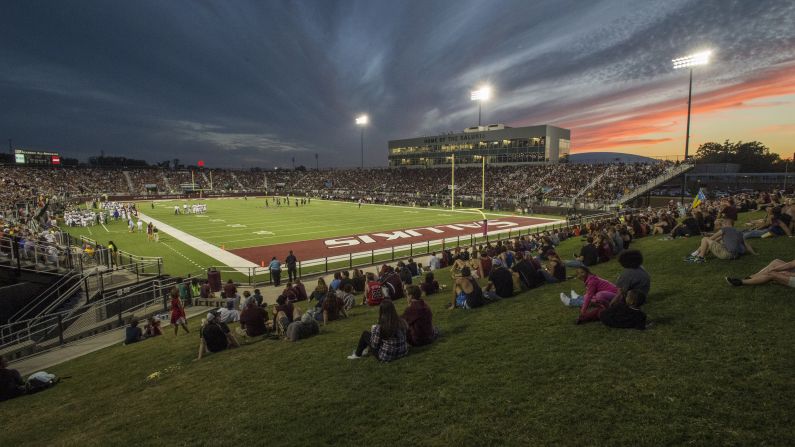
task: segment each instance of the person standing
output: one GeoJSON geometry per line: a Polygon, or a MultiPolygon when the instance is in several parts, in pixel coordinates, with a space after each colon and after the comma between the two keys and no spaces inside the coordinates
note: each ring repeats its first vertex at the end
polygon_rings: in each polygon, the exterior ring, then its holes
{"type": "Polygon", "coordinates": [[[279,287],[281,283],[280,281],[281,269],[281,264],[274,255],[269,265],[269,269],[274,286],[279,287]]]}
{"type": "Polygon", "coordinates": [[[170,294],[171,296],[171,323],[174,327],[175,337],[178,333],[178,330],[181,325],[186,333],[190,333],[187,324],[186,314],[184,310],[184,306],[179,297],[179,291],[177,287],[173,287],[170,294]]]}
{"type": "Polygon", "coordinates": [[[288,255],[285,260],[287,266],[288,274],[288,278],[291,283],[298,278],[297,273],[297,267],[296,269],[297,259],[291,249],[288,255]]]}

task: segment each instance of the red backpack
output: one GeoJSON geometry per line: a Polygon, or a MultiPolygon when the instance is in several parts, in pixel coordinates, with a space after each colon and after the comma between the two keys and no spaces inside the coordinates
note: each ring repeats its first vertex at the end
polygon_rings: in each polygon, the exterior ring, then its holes
{"type": "Polygon", "coordinates": [[[384,298],[384,296],[381,283],[377,281],[368,281],[367,286],[366,298],[368,306],[375,306],[380,305],[384,298]]]}

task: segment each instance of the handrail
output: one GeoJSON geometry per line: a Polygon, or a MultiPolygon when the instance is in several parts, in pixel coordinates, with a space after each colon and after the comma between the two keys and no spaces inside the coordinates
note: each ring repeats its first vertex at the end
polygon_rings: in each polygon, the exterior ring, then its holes
{"type": "Polygon", "coordinates": [[[613,202],[614,205],[620,205],[636,198],[646,192],[650,189],[659,185],[695,167],[695,165],[691,163],[691,164],[682,163],[652,179],[642,186],[634,190],[630,193],[621,197],[613,202]]]}
{"type": "Polygon", "coordinates": [[[16,320],[24,316],[39,304],[48,298],[66,283],[74,279],[77,274],[75,270],[70,270],[37,296],[16,312],[7,320],[10,322],[16,320]]]}

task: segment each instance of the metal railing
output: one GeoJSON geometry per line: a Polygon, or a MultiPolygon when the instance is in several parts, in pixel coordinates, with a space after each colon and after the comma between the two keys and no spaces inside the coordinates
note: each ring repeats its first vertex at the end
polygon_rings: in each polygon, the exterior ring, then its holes
{"type": "Polygon", "coordinates": [[[154,315],[168,312],[168,293],[177,281],[173,279],[152,279],[145,284],[124,289],[114,296],[105,298],[67,310],[6,324],[0,326],[0,351],[15,359],[42,352],[90,336],[96,335],[123,326],[133,319],[144,319],[154,315]]]}
{"type": "MultiPolygon", "coordinates": [[[[421,256],[425,256],[448,249],[471,247],[488,243],[503,242],[525,236],[537,235],[545,232],[571,228],[576,225],[581,226],[591,221],[617,216],[616,212],[612,211],[580,217],[575,223],[564,220],[514,229],[503,229],[490,232],[485,236],[478,234],[472,234],[378,249],[301,261],[297,263],[297,276],[301,278],[321,275],[340,270],[366,267],[421,256]]],[[[273,279],[267,267],[249,267],[213,266],[208,268],[220,271],[224,279],[231,279],[241,284],[252,286],[273,284],[273,279]]],[[[205,270],[190,273],[195,277],[201,277],[207,274],[205,270]]],[[[283,265],[280,277],[284,283],[288,275],[283,265]]],[[[625,208],[622,212],[633,211],[625,208]]]]}

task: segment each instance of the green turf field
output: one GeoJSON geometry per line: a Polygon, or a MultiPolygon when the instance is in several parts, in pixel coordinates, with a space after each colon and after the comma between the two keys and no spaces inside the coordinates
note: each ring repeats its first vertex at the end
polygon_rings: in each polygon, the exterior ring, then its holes
{"type": "MultiPolygon", "coordinates": [[[[186,201],[170,201],[156,202],[153,210],[150,202],[137,203],[141,212],[212,244],[230,249],[259,246],[372,232],[442,224],[481,219],[480,213],[433,209],[370,205],[364,205],[359,209],[356,203],[315,200],[310,204],[297,207],[293,205],[276,207],[271,198],[269,207],[265,209],[265,198],[251,198],[245,200],[241,198],[186,201]],[[206,203],[209,211],[204,215],[174,215],[174,206],[185,203],[206,203]]],[[[489,215],[497,218],[500,213],[489,215]]]]}
{"type": "MultiPolygon", "coordinates": [[[[259,341],[196,362],[198,319],[191,322],[192,334],[168,335],[131,346],[115,346],[52,368],[53,373],[73,377],[49,391],[0,404],[0,445],[314,445],[376,446],[416,445],[461,446],[598,445],[635,446],[684,445],[795,445],[792,417],[795,412],[795,380],[792,376],[795,302],[792,290],[776,285],[735,288],[723,283],[723,275],[746,276],[776,258],[793,258],[795,239],[780,238],[751,241],[761,255],[689,265],[681,259],[698,245],[697,239],[666,241],[651,237],[633,243],[646,257],[645,267],[652,275],[652,291],[645,309],[655,326],[645,332],[609,329],[597,323],[575,327],[576,310],[562,306],[557,295],[583,285],[575,280],[542,287],[473,311],[445,311],[448,294],[428,299],[443,337],[431,346],[412,350],[407,358],[383,365],[371,358],[346,361],[361,332],[376,321],[377,309],[355,308],[348,319],[329,324],[317,337],[299,342],[259,341]],[[147,382],[147,376],[156,371],[163,371],[161,379],[147,382]]],[[[601,277],[615,278],[621,267],[614,261],[594,268],[601,277]]],[[[580,239],[570,239],[559,248],[560,253],[572,253],[581,245],[580,239]]],[[[449,285],[449,275],[443,271],[437,276],[449,285]]]]}
{"type": "MultiPolygon", "coordinates": [[[[271,198],[269,208],[265,208],[265,198],[233,198],[186,201],[180,200],[154,202],[139,202],[137,205],[142,213],[217,246],[232,249],[349,235],[354,234],[442,224],[481,219],[480,214],[473,211],[453,211],[449,210],[370,205],[363,205],[360,210],[355,203],[314,200],[310,204],[298,207],[276,206],[271,198]],[[174,215],[174,206],[187,203],[207,203],[208,212],[202,215],[174,215]]],[[[160,243],[148,242],[145,233],[129,233],[125,222],[118,220],[102,226],[67,228],[73,235],[89,237],[104,245],[111,240],[122,250],[139,256],[158,256],[164,258],[164,272],[174,275],[198,274],[209,266],[222,263],[165,233],[160,232],[160,243]]],[[[502,213],[488,213],[489,217],[498,218],[502,213]]],[[[535,215],[555,219],[560,217],[535,215]]]]}

